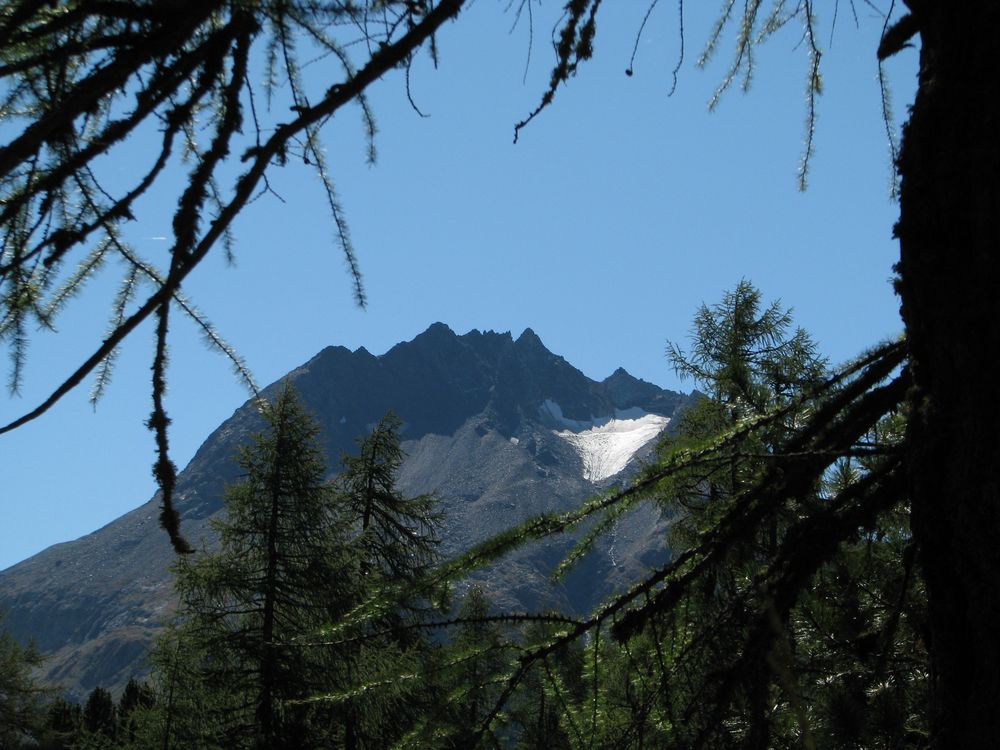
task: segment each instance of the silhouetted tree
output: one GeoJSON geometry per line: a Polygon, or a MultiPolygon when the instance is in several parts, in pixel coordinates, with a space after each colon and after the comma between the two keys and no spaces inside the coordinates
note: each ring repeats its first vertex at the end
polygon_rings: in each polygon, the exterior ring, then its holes
{"type": "Polygon", "coordinates": [[[98,734],[109,739],[115,739],[116,715],[114,702],[109,691],[100,687],[96,687],[89,694],[83,708],[83,726],[86,731],[92,734],[98,734]]]}
{"type": "MultiPolygon", "coordinates": [[[[926,617],[920,577],[913,571],[909,527],[905,514],[893,507],[858,521],[858,526],[825,553],[826,559],[811,571],[796,598],[777,604],[760,584],[772,562],[786,555],[804,519],[826,512],[898,460],[902,418],[886,418],[846,449],[824,474],[774,505],[699,572],[677,603],[645,626],[645,638],[622,645],[619,655],[633,674],[649,664],[645,708],[671,718],[671,742],[683,745],[718,742],[756,748],[794,744],[798,736],[810,737],[820,748],[851,744],[876,747],[925,730],[927,658],[917,635],[926,617]],[[898,723],[882,721],[891,702],[898,723]],[[854,729],[837,717],[852,716],[854,729]],[[771,632],[754,632],[763,625],[771,632]]],[[[745,281],[719,303],[696,314],[690,355],[672,345],[671,356],[677,371],[693,377],[698,388],[711,395],[683,416],[676,436],[661,443],[659,460],[669,462],[681,452],[696,450],[724,435],[732,436],[704,462],[694,462],[658,485],[651,496],[674,516],[670,537],[674,555],[700,554],[705,541],[731,514],[735,504],[754,502],[760,479],[772,462],[793,473],[797,469],[783,454],[813,413],[838,392],[824,393],[825,366],[805,331],[790,331],[791,317],[776,303],[763,308],[758,291],[745,281]]]]}
{"type": "Polygon", "coordinates": [[[57,697],[47,706],[45,724],[40,745],[47,750],[59,750],[72,747],[78,743],[82,731],[83,723],[81,706],[77,703],[69,701],[61,697],[57,697]]]}
{"type": "Polygon", "coordinates": [[[2,627],[5,614],[0,611],[0,749],[19,747],[21,739],[39,730],[44,720],[43,689],[34,682],[32,671],[43,662],[43,658],[32,643],[23,647],[2,627]]]}
{"type": "Polygon", "coordinates": [[[134,677],[130,678],[120,697],[117,709],[117,715],[119,726],[119,736],[128,741],[135,740],[135,721],[133,714],[138,710],[151,707],[155,701],[154,693],[151,687],[144,682],[137,681],[134,677]]]}
{"type": "Polygon", "coordinates": [[[389,410],[368,434],[358,438],[358,455],[342,455],[343,471],[335,480],[338,501],[359,532],[353,541],[362,576],[373,575],[396,585],[404,592],[412,592],[412,585],[426,575],[430,567],[438,558],[440,515],[434,510],[434,497],[428,493],[409,498],[396,487],[397,475],[404,458],[400,443],[401,419],[389,410]]]}
{"type": "Polygon", "coordinates": [[[445,688],[451,693],[447,711],[434,719],[446,740],[448,748],[465,748],[486,747],[497,743],[496,726],[484,726],[494,707],[500,693],[500,682],[508,661],[508,645],[500,626],[487,618],[493,614],[491,601],[482,587],[474,584],[467,589],[457,613],[459,623],[453,635],[453,643],[448,653],[449,667],[445,673],[445,688]]]}
{"type": "Polygon", "coordinates": [[[333,481],[337,509],[352,531],[347,553],[356,581],[359,611],[366,613],[357,621],[349,625],[346,632],[355,636],[335,648],[348,667],[348,683],[385,683],[381,687],[348,696],[344,699],[345,749],[388,746],[414,722],[427,705],[427,699],[412,679],[392,685],[392,675],[411,674],[422,670],[429,646],[419,628],[424,616],[441,607],[447,591],[439,584],[428,583],[427,577],[432,565],[438,561],[438,530],[440,521],[432,494],[407,497],[396,485],[398,471],[405,457],[400,445],[401,420],[390,410],[367,434],[357,437],[358,453],[342,455],[343,472],[333,481]]]}
{"type": "Polygon", "coordinates": [[[318,631],[355,601],[356,576],[350,573],[345,554],[347,545],[346,527],[334,509],[332,489],[325,483],[325,464],[316,440],[318,429],[288,385],[272,401],[261,406],[268,428],[239,453],[245,479],[227,488],[225,501],[228,517],[216,524],[221,549],[178,564],[176,585],[180,598],[179,651],[191,649],[197,660],[176,688],[185,689],[184,680],[202,681],[215,702],[205,708],[214,714],[205,725],[220,724],[230,747],[297,748],[320,741],[309,732],[330,730],[308,724],[308,707],[296,707],[294,702],[325,691],[346,677],[326,650],[303,648],[302,640],[318,631]]]}

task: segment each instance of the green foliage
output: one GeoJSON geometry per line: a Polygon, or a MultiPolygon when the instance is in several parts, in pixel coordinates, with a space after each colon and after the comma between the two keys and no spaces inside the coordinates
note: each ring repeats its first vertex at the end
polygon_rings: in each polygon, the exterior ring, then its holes
{"type": "MultiPolygon", "coordinates": [[[[20,747],[21,740],[37,732],[42,725],[44,714],[42,699],[45,693],[35,682],[31,672],[42,663],[43,658],[32,643],[23,647],[4,629],[0,629],[0,749],[20,747]]],[[[5,615],[0,612],[0,627],[5,615]]]]}
{"type": "Polygon", "coordinates": [[[902,343],[889,343],[830,375],[807,334],[791,327],[791,316],[776,304],[764,306],[757,290],[744,281],[715,307],[703,306],[696,317],[691,355],[672,345],[673,364],[710,395],[688,412],[632,485],[595,498],[573,512],[541,515],[475,548],[446,569],[451,576],[531,540],[590,522],[592,526],[562,567],[573,563],[619,516],[640,502],[653,502],[671,518],[671,561],[582,619],[566,618],[558,628],[526,641],[497,683],[495,704],[481,727],[529,744],[544,734],[554,746],[618,748],[661,747],[920,747],[926,736],[928,658],[921,636],[925,606],[922,582],[913,565],[901,460],[902,415],[897,411],[909,382],[902,343]],[[556,653],[584,642],[583,665],[558,676],[550,663],[556,653]],[[558,704],[559,726],[548,723],[545,711],[558,704]]]}
{"type": "Polygon", "coordinates": [[[141,720],[137,715],[152,708],[155,703],[155,695],[151,686],[144,682],[138,681],[131,676],[120,698],[117,708],[118,730],[117,734],[123,743],[136,742],[137,728],[141,720]]]}
{"type": "Polygon", "coordinates": [[[99,735],[108,740],[114,740],[116,733],[116,715],[114,702],[109,691],[100,687],[92,689],[84,705],[83,712],[83,727],[90,735],[99,735]]]}
{"type": "MultiPolygon", "coordinates": [[[[390,415],[359,442],[360,456],[345,458],[345,474],[329,484],[314,422],[307,416],[289,385],[271,403],[261,406],[268,426],[239,454],[244,477],[225,492],[227,518],[217,524],[220,550],[178,562],[176,583],[181,602],[177,622],[160,641],[153,656],[157,674],[156,705],[136,709],[135,742],[158,736],[157,744],[181,748],[228,748],[389,747],[423,708],[417,676],[422,670],[427,644],[414,627],[427,604],[420,581],[435,556],[435,521],[431,497],[406,498],[394,486],[400,460],[398,421],[390,415]]],[[[140,701],[140,691],[133,691],[130,705],[140,701]]]]}
{"type": "Polygon", "coordinates": [[[447,674],[447,684],[454,691],[450,703],[450,742],[453,747],[475,747],[480,740],[480,732],[494,707],[500,692],[498,680],[507,667],[506,640],[499,625],[486,619],[491,613],[491,603],[481,586],[471,585],[467,591],[458,612],[459,624],[454,635],[449,661],[451,666],[447,674]]]}
{"type": "Polygon", "coordinates": [[[47,750],[60,750],[74,746],[79,742],[83,731],[82,707],[77,703],[73,703],[61,697],[56,697],[48,704],[45,714],[45,723],[41,735],[41,746],[47,750]]]}
{"type": "MultiPolygon", "coordinates": [[[[928,741],[929,658],[924,635],[927,625],[927,601],[925,585],[915,562],[915,545],[909,530],[909,505],[901,504],[880,515],[875,524],[860,533],[817,572],[810,587],[803,591],[789,619],[790,638],[796,645],[793,665],[801,675],[820,674],[826,677],[815,685],[800,680],[804,704],[819,748],[851,746],[924,747],[928,741]]],[[[824,493],[832,496],[857,481],[858,476],[876,469],[879,457],[864,459],[843,459],[830,471],[824,493]]],[[[870,438],[873,444],[901,442],[906,422],[898,416],[883,420],[870,438]]]]}
{"type": "Polygon", "coordinates": [[[220,750],[225,747],[226,737],[226,710],[237,698],[224,688],[210,683],[208,676],[202,669],[211,663],[203,644],[199,642],[197,634],[187,629],[184,624],[175,622],[158,638],[150,655],[155,677],[154,687],[155,701],[153,706],[136,710],[133,715],[135,722],[135,738],[132,742],[134,747],[190,748],[194,750],[220,750]]]}
{"type": "MultiPolygon", "coordinates": [[[[676,551],[690,547],[706,529],[713,527],[730,507],[734,497],[760,473],[762,464],[794,433],[795,426],[812,407],[809,396],[824,380],[826,364],[816,353],[816,345],[801,327],[792,331],[791,311],[781,309],[779,301],[763,307],[760,292],[744,279],[734,291],[725,293],[721,302],[710,307],[703,304],[695,315],[689,355],[674,343],[668,347],[668,354],[677,374],[693,380],[709,396],[683,416],[676,439],[660,444],[661,457],[714,439],[746,421],[781,412],[780,416],[743,433],[719,450],[711,463],[679,472],[658,489],[658,501],[670,512],[681,511],[672,527],[671,545],[676,551]]],[[[769,554],[776,545],[777,528],[773,523],[765,540],[759,540],[758,554],[769,554]]]]}
{"type": "Polygon", "coordinates": [[[440,521],[433,496],[428,494],[408,498],[396,488],[396,478],[404,457],[400,444],[401,420],[390,410],[380,420],[369,434],[358,438],[358,455],[342,455],[343,471],[335,480],[338,504],[356,533],[352,540],[352,554],[359,562],[360,572],[370,593],[391,584],[399,593],[396,606],[416,607],[415,588],[438,559],[438,532],[440,521]]]}
{"type": "MultiPolygon", "coordinates": [[[[585,687],[583,678],[585,651],[581,643],[573,642],[553,652],[528,672],[511,699],[508,713],[516,738],[514,745],[519,750],[563,750],[584,744],[581,734],[581,718],[575,708],[583,702],[585,687]]],[[[523,629],[523,641],[526,648],[547,642],[555,633],[553,626],[540,622],[530,622],[523,629]]]]}
{"type": "Polygon", "coordinates": [[[504,675],[509,667],[511,651],[510,639],[492,611],[492,605],[485,591],[479,585],[471,585],[462,597],[448,633],[449,641],[427,652],[421,680],[425,699],[422,710],[407,733],[400,740],[398,746],[408,748],[440,747],[452,750],[495,747],[502,733],[502,722],[493,720],[492,713],[497,706],[504,675]]]}
{"type": "Polygon", "coordinates": [[[158,659],[166,722],[169,732],[196,732],[198,742],[208,746],[217,741],[229,747],[293,747],[307,739],[316,744],[307,710],[293,704],[329,686],[332,677],[344,671],[328,653],[307,648],[300,642],[350,606],[356,579],[346,558],[347,528],[334,509],[332,491],[325,481],[325,465],[316,441],[318,428],[306,414],[290,388],[286,387],[273,402],[262,407],[268,428],[241,451],[239,460],[244,472],[244,479],[226,490],[227,519],[217,523],[220,551],[181,561],[176,568],[181,620],[174,633],[175,643],[164,642],[158,659]],[[183,728],[184,702],[201,703],[195,711],[203,725],[183,728]]]}
{"type": "Polygon", "coordinates": [[[710,396],[685,415],[677,434],[659,446],[659,462],[645,473],[658,478],[644,493],[673,517],[670,540],[675,558],[658,583],[639,585],[647,601],[614,626],[617,641],[593,652],[593,667],[587,675],[604,747],[680,746],[799,747],[918,746],[925,726],[927,655],[918,636],[925,604],[910,545],[906,505],[890,494],[872,510],[837,517],[838,512],[894,470],[903,420],[898,414],[885,417],[829,455],[791,449],[834,402],[847,399],[854,384],[831,386],[811,341],[801,329],[790,335],[790,316],[775,304],[762,309],[758,291],[744,281],[717,306],[703,306],[696,317],[690,356],[673,345],[670,350],[677,371],[692,378],[710,396]],[[799,482],[787,484],[802,463],[810,467],[799,482]]]}
{"type": "Polygon", "coordinates": [[[343,679],[334,689],[311,697],[308,704],[339,714],[343,729],[342,741],[345,747],[388,747],[427,709],[429,696],[421,690],[419,675],[425,670],[429,646],[419,627],[425,615],[443,606],[446,588],[425,578],[437,558],[439,520],[431,494],[408,498],[396,488],[396,477],[404,456],[400,446],[400,420],[390,411],[365,435],[358,438],[358,455],[342,455],[343,471],[332,483],[333,503],[349,534],[345,552],[355,588],[349,606],[320,631],[327,649],[344,663],[343,679]]]}
{"type": "Polygon", "coordinates": [[[676,344],[668,345],[668,354],[676,372],[684,378],[692,378],[699,388],[705,388],[713,401],[727,408],[733,421],[747,416],[761,414],[809,388],[817,385],[825,374],[825,362],[816,354],[817,346],[801,327],[790,332],[792,321],[791,310],[783,310],[778,300],[762,308],[761,293],[749,282],[742,279],[733,291],[724,293],[722,301],[711,306],[703,304],[696,313],[691,334],[691,352],[687,354],[676,344]]]}

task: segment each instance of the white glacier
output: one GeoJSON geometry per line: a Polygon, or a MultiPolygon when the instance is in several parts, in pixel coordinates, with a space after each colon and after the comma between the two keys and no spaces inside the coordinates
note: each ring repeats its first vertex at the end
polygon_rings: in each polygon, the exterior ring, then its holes
{"type": "Polygon", "coordinates": [[[660,434],[669,422],[669,418],[654,414],[645,413],[637,418],[612,418],[581,431],[566,430],[555,432],[557,436],[571,444],[581,458],[584,478],[592,482],[598,482],[615,475],[624,469],[633,456],[645,445],[660,434]]]}

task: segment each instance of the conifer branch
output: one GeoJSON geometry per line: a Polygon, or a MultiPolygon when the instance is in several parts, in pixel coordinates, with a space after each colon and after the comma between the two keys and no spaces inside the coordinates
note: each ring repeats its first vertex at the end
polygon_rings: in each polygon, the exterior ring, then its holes
{"type": "MultiPolygon", "coordinates": [[[[371,84],[402,61],[448,20],[455,17],[464,5],[464,0],[442,0],[399,39],[374,51],[370,60],[356,75],[328,89],[320,102],[299,112],[291,122],[278,126],[269,139],[245,152],[241,159],[251,165],[236,182],[233,196],[222,207],[205,232],[196,239],[191,230],[196,217],[191,214],[190,207],[196,204],[197,185],[190,187],[186,193],[188,197],[175,219],[175,224],[181,235],[172,251],[179,259],[175,269],[168,277],[168,285],[158,289],[134,312],[116,328],[88,358],[46,398],[35,408],[0,428],[1,435],[39,417],[75,387],[134,330],[157,309],[204,258],[217,241],[223,236],[238,214],[254,195],[269,166],[299,134],[330,116],[344,105],[353,101],[371,84]]],[[[200,178],[207,178],[203,171],[195,171],[200,178]]]]}

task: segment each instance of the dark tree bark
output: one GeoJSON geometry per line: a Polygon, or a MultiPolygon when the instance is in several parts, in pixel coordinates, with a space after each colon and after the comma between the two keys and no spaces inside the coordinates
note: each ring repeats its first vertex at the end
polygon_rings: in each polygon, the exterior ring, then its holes
{"type": "Polygon", "coordinates": [[[908,438],[912,524],[929,593],[929,645],[932,657],[934,747],[941,748],[994,748],[1000,746],[1000,558],[1000,402],[998,398],[1000,334],[1000,99],[988,91],[1000,78],[1000,3],[990,0],[959,2],[907,1],[921,39],[919,88],[904,135],[899,164],[901,179],[901,218],[896,228],[901,250],[898,287],[911,352],[915,386],[909,398],[913,410],[908,438]]]}
{"type": "MultiPolygon", "coordinates": [[[[258,696],[256,713],[260,732],[259,744],[262,749],[276,747],[277,740],[275,702],[278,664],[275,648],[275,608],[277,597],[277,576],[280,562],[278,552],[279,518],[281,510],[282,490],[282,471],[280,466],[276,466],[270,490],[271,498],[266,547],[266,566],[263,596],[261,675],[261,688],[258,696]]],[[[275,436],[276,452],[281,455],[284,424],[278,423],[275,436]]]]}

